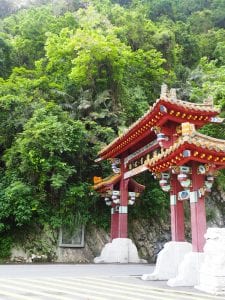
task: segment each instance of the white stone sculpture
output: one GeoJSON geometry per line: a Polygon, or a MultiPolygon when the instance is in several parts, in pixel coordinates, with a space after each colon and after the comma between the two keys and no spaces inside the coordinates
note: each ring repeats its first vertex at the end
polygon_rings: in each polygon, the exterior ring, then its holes
{"type": "Polygon", "coordinates": [[[199,283],[199,273],[202,263],[203,263],[204,255],[202,252],[190,252],[185,255],[183,260],[178,267],[178,272],[176,276],[175,277],[168,280],[167,285],[172,287],[179,286],[193,286],[199,283]]]}
{"type": "Polygon", "coordinates": [[[225,228],[208,228],[206,235],[205,233],[206,243],[204,249],[204,261],[201,267],[200,272],[199,284],[195,288],[199,289],[199,290],[217,295],[225,295],[225,228]]]}

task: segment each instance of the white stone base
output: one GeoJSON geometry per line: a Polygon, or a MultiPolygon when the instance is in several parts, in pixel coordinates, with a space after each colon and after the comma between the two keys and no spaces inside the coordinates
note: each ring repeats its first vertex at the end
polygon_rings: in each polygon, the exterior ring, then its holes
{"type": "Polygon", "coordinates": [[[225,228],[208,228],[207,232],[205,236],[206,240],[206,243],[204,247],[204,255],[205,253],[204,261],[201,267],[200,272],[200,277],[199,284],[195,288],[202,291],[210,293],[216,295],[225,295],[225,228]]]}
{"type": "Polygon", "coordinates": [[[192,251],[192,244],[185,242],[178,242],[172,241],[165,244],[163,249],[162,249],[158,255],[155,269],[153,273],[149,274],[144,274],[142,277],[143,280],[167,280],[176,276],[177,275],[178,267],[181,262],[186,254],[192,251]]]}
{"type": "Polygon", "coordinates": [[[203,262],[204,257],[204,253],[196,252],[189,252],[191,253],[187,253],[178,268],[178,273],[175,277],[168,280],[167,285],[172,287],[179,286],[193,286],[199,283],[199,274],[201,266],[203,262]]]}
{"type": "Polygon", "coordinates": [[[98,258],[97,256],[94,260],[94,263],[146,263],[146,261],[142,259],[139,258],[136,246],[135,245],[132,241],[131,239],[125,238],[115,238],[117,239],[113,239],[111,243],[107,243],[102,250],[101,254],[98,258]]]}
{"type": "Polygon", "coordinates": [[[225,276],[222,277],[210,275],[208,274],[201,274],[200,272],[200,281],[199,285],[195,286],[195,288],[201,291],[215,295],[225,295],[225,276]]]}

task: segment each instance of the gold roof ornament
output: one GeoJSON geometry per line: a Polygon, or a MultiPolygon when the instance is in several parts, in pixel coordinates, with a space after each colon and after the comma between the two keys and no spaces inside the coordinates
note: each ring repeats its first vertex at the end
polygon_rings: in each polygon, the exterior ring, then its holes
{"type": "Polygon", "coordinates": [[[102,177],[94,176],[93,179],[93,181],[95,185],[102,182],[103,181],[102,177]]]}
{"type": "Polygon", "coordinates": [[[103,179],[101,177],[94,176],[93,180],[94,182],[93,190],[97,190],[108,185],[112,185],[116,182],[118,182],[121,178],[121,174],[113,174],[103,179]],[[94,179],[97,178],[101,178],[99,181],[94,179]]]}
{"type": "Polygon", "coordinates": [[[181,130],[182,136],[189,135],[193,134],[195,131],[195,125],[188,122],[184,122],[186,123],[182,123],[181,126],[181,130]]]}

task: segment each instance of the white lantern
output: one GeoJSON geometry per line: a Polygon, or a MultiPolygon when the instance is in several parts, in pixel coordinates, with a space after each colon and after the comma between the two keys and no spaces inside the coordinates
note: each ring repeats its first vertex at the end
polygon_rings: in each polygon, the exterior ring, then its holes
{"type": "Polygon", "coordinates": [[[206,169],[204,165],[199,165],[198,168],[198,173],[201,174],[205,174],[206,173],[206,169]]]}
{"type": "Polygon", "coordinates": [[[205,183],[205,185],[207,189],[207,192],[209,190],[210,191],[212,187],[213,183],[214,182],[210,181],[206,180],[205,183]]]}
{"type": "Polygon", "coordinates": [[[120,203],[120,199],[118,198],[117,198],[113,200],[114,205],[115,204],[119,204],[120,203]]]}
{"type": "Polygon", "coordinates": [[[128,202],[129,205],[134,205],[135,201],[135,200],[130,199],[128,202]]]}
{"type": "Polygon", "coordinates": [[[157,133],[157,141],[160,142],[168,141],[168,137],[163,133],[159,133],[158,135],[157,133]]]}
{"type": "Polygon", "coordinates": [[[186,181],[188,179],[188,175],[185,173],[182,173],[178,174],[177,178],[179,182],[186,181]]]}
{"type": "Polygon", "coordinates": [[[131,197],[135,197],[135,192],[129,192],[129,196],[131,197]]]}
{"type": "Polygon", "coordinates": [[[161,179],[159,182],[160,186],[162,187],[168,185],[168,181],[164,179],[161,179]]]}
{"type": "Polygon", "coordinates": [[[186,173],[186,174],[190,173],[191,169],[189,166],[180,166],[180,172],[182,173],[186,173]]]}
{"type": "Polygon", "coordinates": [[[161,173],[161,178],[167,180],[170,178],[170,174],[168,173],[161,173]]]}
{"type": "Polygon", "coordinates": [[[119,174],[120,172],[120,168],[115,167],[113,168],[112,169],[115,174],[119,174]]]}
{"type": "Polygon", "coordinates": [[[214,181],[214,177],[212,175],[208,175],[206,178],[207,178],[207,181],[212,182],[214,181]]]}
{"type": "Polygon", "coordinates": [[[113,190],[112,193],[114,195],[119,196],[120,195],[120,191],[117,190],[113,190]]]}
{"type": "Polygon", "coordinates": [[[164,185],[163,187],[162,185],[162,190],[166,192],[169,192],[171,188],[171,186],[169,185],[164,185]]]}
{"type": "Polygon", "coordinates": [[[106,197],[105,200],[105,202],[107,206],[111,206],[112,202],[110,199],[111,198],[106,197]]]}
{"type": "Polygon", "coordinates": [[[188,177],[186,180],[180,181],[181,186],[185,188],[186,188],[190,187],[191,183],[191,181],[188,177]]]}

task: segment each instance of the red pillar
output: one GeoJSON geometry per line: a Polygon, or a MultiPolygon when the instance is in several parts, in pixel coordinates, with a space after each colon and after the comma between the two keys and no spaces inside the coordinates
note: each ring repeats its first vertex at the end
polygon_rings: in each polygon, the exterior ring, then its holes
{"type": "Polygon", "coordinates": [[[121,238],[127,238],[128,232],[128,185],[129,179],[126,179],[126,181],[123,177],[125,169],[124,165],[124,161],[125,160],[121,159],[121,171],[122,175],[120,183],[120,204],[119,208],[118,225],[118,237],[121,238]]]}
{"type": "Polygon", "coordinates": [[[172,241],[183,241],[185,240],[184,233],[184,216],[183,201],[178,201],[178,193],[181,189],[181,187],[177,179],[177,175],[172,173],[171,182],[170,205],[171,213],[171,227],[172,241]]]}
{"type": "Polygon", "coordinates": [[[111,233],[110,238],[111,236],[111,242],[114,238],[118,238],[118,224],[119,216],[118,212],[115,211],[115,207],[112,207],[111,210],[111,233]]]}
{"type": "Polygon", "coordinates": [[[118,219],[119,217],[118,224],[118,237],[121,238],[127,238],[128,224],[127,225],[128,217],[128,180],[121,179],[120,186],[120,201],[119,212],[118,219]]]}
{"type": "Polygon", "coordinates": [[[205,235],[207,227],[206,223],[206,219],[205,202],[204,196],[199,197],[199,195],[198,190],[203,187],[204,183],[204,179],[205,175],[198,174],[198,165],[197,163],[193,163],[192,168],[192,186],[190,194],[190,198],[191,218],[192,242],[193,253],[194,252],[203,252],[203,248],[205,243],[204,233],[205,235]]]}

